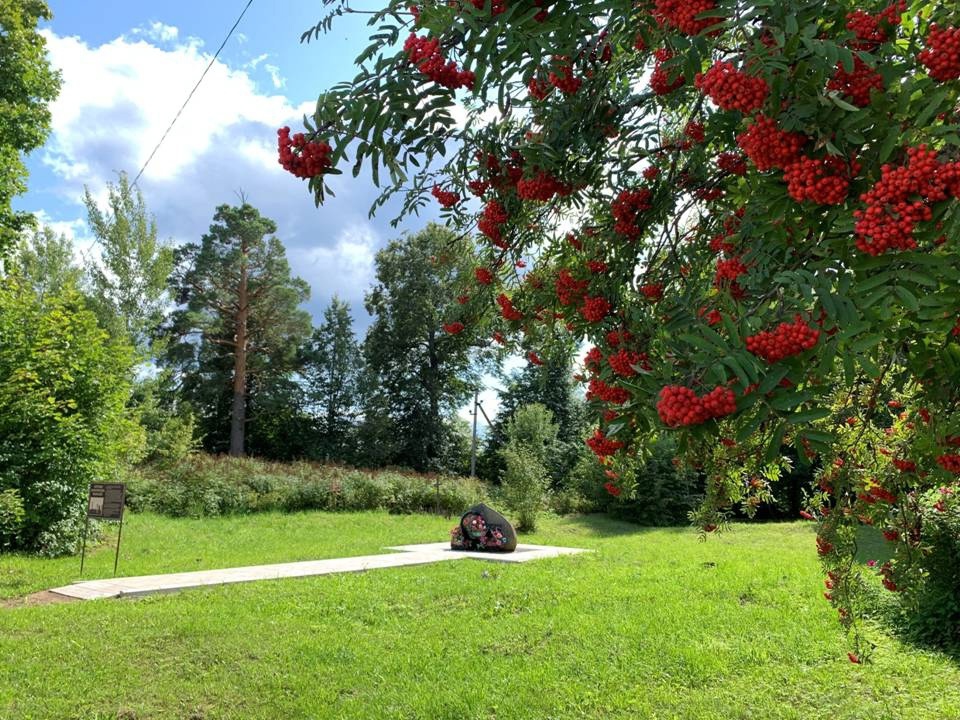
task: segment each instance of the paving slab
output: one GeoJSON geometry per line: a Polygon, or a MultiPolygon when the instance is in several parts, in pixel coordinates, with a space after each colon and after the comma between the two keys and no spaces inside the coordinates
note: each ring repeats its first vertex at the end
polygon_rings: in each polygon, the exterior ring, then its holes
{"type": "Polygon", "coordinates": [[[275,579],[314,576],[346,572],[359,572],[374,569],[418,565],[470,558],[500,562],[520,563],[533,560],[586,552],[584,549],[520,544],[513,553],[495,553],[460,551],[451,550],[449,543],[440,542],[385,548],[399,552],[384,554],[188,572],[84,581],[49,590],[58,595],[84,600],[140,596],[158,593],[167,593],[191,588],[275,579]]]}
{"type": "Polygon", "coordinates": [[[514,552],[508,553],[469,551],[455,550],[450,547],[449,543],[438,542],[432,543],[396,546],[385,548],[407,552],[424,552],[437,553],[446,557],[464,557],[497,562],[514,563],[521,563],[529,561],[582,553],[591,551],[580,548],[526,544],[518,544],[514,552]]]}

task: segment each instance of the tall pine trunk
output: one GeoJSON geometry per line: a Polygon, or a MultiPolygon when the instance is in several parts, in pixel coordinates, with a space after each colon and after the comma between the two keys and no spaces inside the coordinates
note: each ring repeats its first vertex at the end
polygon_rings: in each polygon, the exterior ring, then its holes
{"type": "Polygon", "coordinates": [[[235,323],[235,338],[233,394],[231,417],[230,456],[239,457],[244,455],[245,444],[247,357],[248,288],[248,271],[244,260],[241,269],[241,274],[238,292],[238,307],[235,323]]]}

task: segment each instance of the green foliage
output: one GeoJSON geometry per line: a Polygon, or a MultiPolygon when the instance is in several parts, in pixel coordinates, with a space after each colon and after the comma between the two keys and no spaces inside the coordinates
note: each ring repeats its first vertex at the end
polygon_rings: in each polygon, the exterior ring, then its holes
{"type": "Polygon", "coordinates": [[[376,285],[366,294],[366,309],[374,318],[363,344],[366,373],[365,414],[372,417],[361,429],[361,454],[370,448],[383,433],[394,436],[387,462],[423,471],[444,469],[441,458],[448,454],[444,446],[449,437],[446,418],[452,415],[470,394],[474,383],[470,350],[475,328],[455,335],[444,332],[442,326],[454,306],[466,276],[472,277],[474,252],[472,242],[432,223],[421,231],[391,242],[376,255],[376,285]]]}
{"type": "Polygon", "coordinates": [[[6,550],[14,547],[18,544],[18,540],[26,515],[24,505],[17,489],[9,488],[0,492],[0,550],[6,550]]]}
{"type": "Polygon", "coordinates": [[[585,405],[574,389],[572,378],[572,353],[558,351],[543,358],[543,365],[528,364],[507,379],[504,391],[500,393],[498,411],[485,440],[483,452],[478,463],[478,475],[491,480],[499,478],[503,470],[502,460],[498,452],[508,443],[507,428],[516,411],[523,406],[538,403],[549,410],[556,425],[556,435],[544,459],[553,488],[566,486],[570,471],[586,450],[584,441],[589,425],[585,405]]]}
{"type": "Polygon", "coordinates": [[[319,465],[300,462],[288,464],[197,454],[178,461],[140,467],[131,478],[129,504],[138,510],[150,510],[177,517],[200,517],[280,510],[289,512],[311,510],[346,511],[369,510],[387,510],[394,513],[432,512],[437,511],[454,516],[485,497],[482,485],[470,479],[445,476],[426,476],[387,470],[371,472],[330,465],[319,465]]]}
{"type": "Polygon", "coordinates": [[[46,54],[46,40],[37,30],[38,21],[51,19],[50,7],[42,0],[0,0],[0,258],[4,257],[32,218],[23,213],[13,211],[11,204],[13,198],[25,191],[27,172],[22,155],[42,146],[51,128],[48,104],[58,96],[60,88],[60,75],[50,67],[46,54]]]}
{"type": "Polygon", "coordinates": [[[109,339],[76,291],[68,288],[59,296],[49,296],[42,302],[14,277],[0,280],[0,491],[15,490],[24,511],[15,539],[6,541],[15,548],[54,554],[71,551],[77,541],[87,483],[115,479],[119,464],[138,458],[142,436],[126,410],[133,356],[130,347],[109,339]]]}
{"type": "Polygon", "coordinates": [[[57,236],[50,226],[45,226],[29,235],[24,232],[6,267],[8,274],[17,276],[20,282],[31,288],[42,302],[49,296],[56,296],[69,287],[77,288],[82,276],[82,269],[74,264],[72,242],[64,235],[57,236]]]}
{"type": "Polygon", "coordinates": [[[107,209],[101,209],[85,186],[84,201],[88,215],[88,223],[99,247],[99,253],[88,269],[94,305],[102,326],[133,344],[144,357],[149,356],[152,342],[169,301],[168,280],[173,270],[174,256],[172,246],[157,240],[156,220],[148,213],[141,191],[132,187],[126,174],[121,173],[117,184],[108,183],[107,209]]]}
{"type": "Polygon", "coordinates": [[[359,409],[359,379],[363,360],[352,329],[353,321],[348,304],[334,296],[324,313],[321,325],[315,329],[303,352],[303,374],[307,383],[307,398],[319,424],[319,438],[312,451],[312,456],[319,459],[344,461],[352,456],[354,422],[359,409]]]}

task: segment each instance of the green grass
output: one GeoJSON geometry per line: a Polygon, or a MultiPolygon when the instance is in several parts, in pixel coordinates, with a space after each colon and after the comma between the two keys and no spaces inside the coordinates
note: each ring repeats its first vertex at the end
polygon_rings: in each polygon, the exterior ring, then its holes
{"type": "MultiPolygon", "coordinates": [[[[541,532],[522,540],[593,548],[593,554],[507,566],[470,560],[324,577],[238,585],[132,600],[0,609],[0,718],[483,718],[777,718],[960,719],[960,667],[947,656],[904,645],[876,630],[878,646],[872,665],[854,666],[847,662],[845,641],[822,591],[810,524],[742,525],[704,544],[688,529],[645,530],[600,518],[547,519],[541,532]]],[[[264,515],[211,520],[175,520],[135,515],[126,529],[121,567],[126,574],[377,552],[384,544],[442,539],[451,522],[439,518],[363,514],[264,515]]],[[[3,592],[11,594],[70,580],[76,573],[76,560],[2,559],[3,592]]],[[[91,566],[110,574],[110,547],[97,551],[91,566]]]]}

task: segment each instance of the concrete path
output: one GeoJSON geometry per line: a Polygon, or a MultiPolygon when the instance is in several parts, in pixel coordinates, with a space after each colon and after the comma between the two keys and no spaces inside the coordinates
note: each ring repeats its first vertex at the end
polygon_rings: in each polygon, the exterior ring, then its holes
{"type": "Polygon", "coordinates": [[[72,598],[85,600],[136,596],[177,591],[190,588],[274,579],[324,575],[333,573],[365,571],[380,568],[399,567],[470,558],[515,563],[587,551],[575,548],[528,545],[519,545],[514,553],[504,554],[452,551],[447,543],[443,542],[386,548],[401,551],[385,554],[276,564],[157,575],[126,577],[78,582],[64,587],[54,588],[50,592],[72,598]]]}

